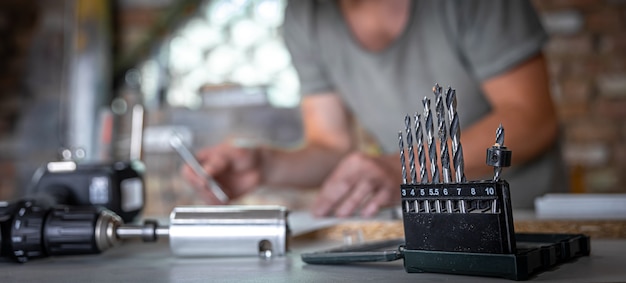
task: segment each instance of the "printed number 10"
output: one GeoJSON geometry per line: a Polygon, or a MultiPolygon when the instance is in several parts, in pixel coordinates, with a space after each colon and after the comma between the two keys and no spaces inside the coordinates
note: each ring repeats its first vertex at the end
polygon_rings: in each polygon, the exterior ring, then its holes
{"type": "Polygon", "coordinates": [[[488,195],[494,195],[495,193],[494,188],[492,187],[489,187],[485,188],[485,193],[488,195]]]}

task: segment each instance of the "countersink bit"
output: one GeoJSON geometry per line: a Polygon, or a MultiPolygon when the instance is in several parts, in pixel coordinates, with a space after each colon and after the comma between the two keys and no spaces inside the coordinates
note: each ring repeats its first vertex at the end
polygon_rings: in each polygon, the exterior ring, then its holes
{"type": "Polygon", "coordinates": [[[415,132],[416,136],[417,144],[418,159],[420,168],[420,182],[423,184],[428,183],[428,179],[427,172],[425,154],[423,140],[423,133],[421,120],[421,116],[416,112],[415,114],[416,128],[415,132]]]}
{"type": "Polygon", "coordinates": [[[486,164],[494,167],[494,176],[493,181],[498,181],[503,167],[508,167],[511,163],[511,158],[512,152],[504,146],[504,129],[501,123],[496,131],[496,140],[495,144],[491,147],[487,149],[486,164]]]}
{"type": "Polygon", "coordinates": [[[431,182],[436,184],[439,183],[439,172],[437,164],[437,160],[436,145],[434,141],[433,130],[433,121],[432,114],[430,110],[430,100],[426,96],[423,100],[425,121],[425,126],[426,134],[428,149],[428,153],[430,161],[431,173],[431,182]]]}
{"type": "Polygon", "coordinates": [[[409,163],[411,178],[411,184],[413,184],[417,183],[416,181],[417,177],[415,165],[415,155],[413,147],[413,137],[411,127],[411,119],[409,115],[405,115],[405,127],[407,139],[407,144],[408,148],[407,148],[409,156],[409,163]]]}
{"type": "Polygon", "coordinates": [[[439,85],[435,85],[434,92],[436,99],[436,104],[435,106],[438,123],[438,137],[440,144],[440,155],[442,171],[443,181],[445,183],[451,183],[451,175],[450,162],[448,150],[447,135],[447,130],[445,117],[444,110],[443,98],[441,88],[439,85]]]}
{"type": "Polygon", "coordinates": [[[398,134],[399,145],[400,155],[400,159],[402,172],[403,184],[407,184],[407,176],[405,158],[404,149],[402,132],[401,130],[398,134]]]}
{"type": "Polygon", "coordinates": [[[456,107],[457,107],[456,91],[454,89],[448,88],[446,92],[446,101],[448,116],[450,123],[450,137],[452,141],[453,161],[455,171],[456,183],[466,182],[466,178],[464,172],[464,162],[463,151],[462,146],[460,140],[460,127],[459,118],[456,107]]]}

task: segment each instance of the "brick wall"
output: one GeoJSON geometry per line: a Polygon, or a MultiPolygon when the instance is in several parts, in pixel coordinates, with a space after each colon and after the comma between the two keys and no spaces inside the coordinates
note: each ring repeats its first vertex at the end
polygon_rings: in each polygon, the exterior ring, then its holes
{"type": "Polygon", "coordinates": [[[564,157],[570,171],[575,190],[591,192],[625,192],[626,172],[626,95],[626,1],[616,0],[553,0],[545,1],[535,0],[534,3],[543,16],[548,30],[551,31],[551,39],[545,50],[549,64],[554,96],[556,100],[563,132],[563,142],[564,157]]]}

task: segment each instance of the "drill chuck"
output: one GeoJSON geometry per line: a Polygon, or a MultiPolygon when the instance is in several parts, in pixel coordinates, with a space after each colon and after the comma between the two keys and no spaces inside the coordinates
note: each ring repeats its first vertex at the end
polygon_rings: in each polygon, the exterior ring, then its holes
{"type": "Polygon", "coordinates": [[[96,254],[104,251],[118,244],[120,239],[116,236],[115,230],[122,224],[121,218],[115,214],[103,208],[91,207],[50,207],[46,204],[32,200],[22,200],[5,207],[0,220],[0,230],[2,238],[0,251],[0,255],[11,258],[22,263],[32,259],[48,256],[63,255],[96,254]]]}

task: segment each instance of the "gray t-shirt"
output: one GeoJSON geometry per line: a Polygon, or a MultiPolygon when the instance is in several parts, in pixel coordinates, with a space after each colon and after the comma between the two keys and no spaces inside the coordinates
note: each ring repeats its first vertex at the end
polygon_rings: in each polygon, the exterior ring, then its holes
{"type": "MultiPolygon", "coordinates": [[[[288,2],[283,30],[285,40],[301,82],[302,95],[333,91],[339,94],[355,117],[378,141],[385,153],[398,152],[397,133],[404,128],[404,115],[423,111],[422,98],[426,96],[432,99],[431,107],[434,112],[433,84],[437,83],[444,87],[450,86],[456,89],[461,129],[476,122],[490,111],[490,106],[481,89],[481,82],[506,71],[538,53],[548,38],[530,2],[526,1],[434,0],[420,1],[411,1],[410,17],[404,31],[389,47],[379,52],[373,52],[363,49],[355,40],[342,16],[336,1],[328,0],[294,0],[288,2]]],[[[532,207],[533,198],[555,188],[553,181],[559,160],[556,148],[551,152],[519,168],[505,169],[503,177],[510,183],[515,207],[532,207]]]]}

